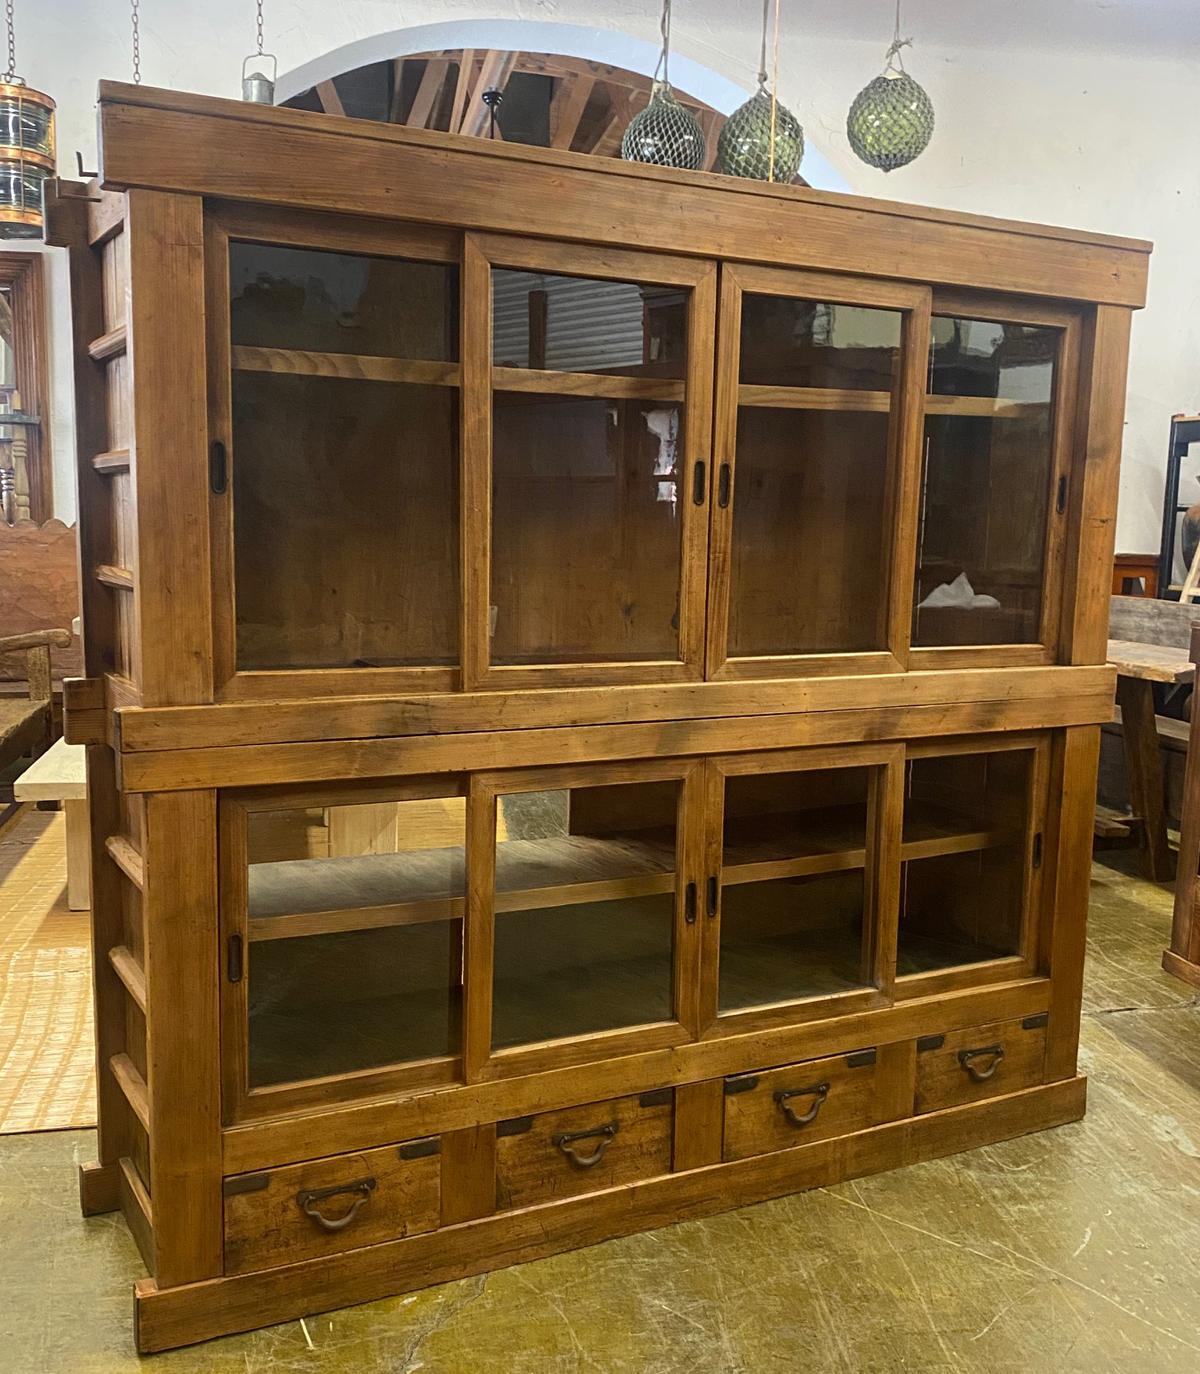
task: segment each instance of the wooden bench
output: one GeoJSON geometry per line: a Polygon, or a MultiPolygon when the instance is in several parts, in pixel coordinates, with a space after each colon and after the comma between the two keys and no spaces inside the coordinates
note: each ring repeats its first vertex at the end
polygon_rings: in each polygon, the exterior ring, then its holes
{"type": "Polygon", "coordinates": [[[33,802],[54,801],[62,803],[65,816],[66,834],[66,866],[68,905],[71,910],[85,910],[90,908],[90,832],[87,803],[86,774],[86,752],[84,746],[67,744],[61,737],[29,767],[14,783],[15,800],[33,802]]]}
{"type": "Polygon", "coordinates": [[[0,640],[0,656],[25,654],[27,693],[19,695],[0,697],[0,771],[29,753],[40,754],[53,740],[53,723],[50,651],[52,647],[66,648],[73,638],[66,628],[4,636],[0,640]]]}

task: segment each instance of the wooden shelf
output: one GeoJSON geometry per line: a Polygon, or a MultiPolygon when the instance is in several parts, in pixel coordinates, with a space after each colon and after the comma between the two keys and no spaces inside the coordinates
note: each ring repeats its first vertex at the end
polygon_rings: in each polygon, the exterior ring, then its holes
{"type": "Polygon", "coordinates": [[[783,815],[756,815],[732,819],[726,823],[722,871],[723,884],[731,885],[857,869],[865,866],[866,805],[849,806],[815,809],[809,817],[795,812],[783,815]]]}
{"type": "Polygon", "coordinates": [[[967,816],[949,809],[923,802],[915,802],[910,799],[906,806],[900,857],[906,861],[977,851],[1021,842],[1021,834],[1015,828],[988,824],[984,818],[967,816]]]}
{"type": "MultiPolygon", "coordinates": [[[[738,388],[738,405],[825,411],[885,413],[891,410],[894,398],[892,392],[850,388],[818,388],[741,384],[738,388]]],[[[1049,402],[1029,402],[1000,398],[926,394],[925,415],[952,415],[1009,418],[1024,416],[1049,408],[1049,402]]]]}
{"type": "Polygon", "coordinates": [[[493,390],[610,399],[629,399],[681,401],[685,398],[685,381],[651,376],[528,369],[496,366],[492,370],[493,390]]]}
{"type": "MultiPolygon", "coordinates": [[[[348,858],[294,860],[250,866],[249,935],[253,941],[460,919],[465,913],[465,868],[462,850],[450,848],[348,858]]],[[[502,841],[496,848],[496,912],[506,912],[668,893],[675,889],[675,850],[668,842],[628,836],[567,836],[548,839],[502,841]]]]}
{"type": "Polygon", "coordinates": [[[253,372],[426,385],[458,386],[460,382],[460,367],[458,363],[377,356],[237,345],[232,348],[232,366],[235,371],[253,372]]]}

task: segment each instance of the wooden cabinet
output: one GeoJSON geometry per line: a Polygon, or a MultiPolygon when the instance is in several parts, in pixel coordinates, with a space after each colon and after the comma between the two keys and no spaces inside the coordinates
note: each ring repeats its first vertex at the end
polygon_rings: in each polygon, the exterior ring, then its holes
{"type": "Polygon", "coordinates": [[[149,1351],[422,1285],[1076,1119],[1084,1107],[1076,1054],[1098,724],[1112,715],[1105,633],[1129,318],[1144,299],[1147,244],[126,86],[102,87],[103,187],[58,183],[47,221],[71,258],[86,676],[67,684],[67,738],[89,746],[100,1157],[80,1177],[85,1211],[123,1210],[153,1276],[138,1287],[138,1347],[149,1351]]]}

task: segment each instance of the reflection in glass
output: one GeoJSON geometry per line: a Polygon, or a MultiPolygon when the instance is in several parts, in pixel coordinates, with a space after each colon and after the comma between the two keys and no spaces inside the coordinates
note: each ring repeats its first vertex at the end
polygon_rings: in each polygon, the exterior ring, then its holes
{"type": "Polygon", "coordinates": [[[924,473],[912,643],[922,646],[1039,642],[1046,536],[1053,467],[1053,398],[1061,329],[935,316],[931,351],[924,473]]]}
{"type": "Polygon", "coordinates": [[[673,781],[507,795],[500,798],[497,813],[493,1046],[497,1049],[669,1020],[673,1017],[673,965],[678,784],[673,781]]]}
{"type": "Polygon", "coordinates": [[[492,662],[503,664],[650,660],[673,660],[679,657],[678,609],[681,568],[681,471],[684,449],[682,407],[672,403],[497,392],[494,397],[492,562],[491,577],[492,662]]]}
{"type": "Polygon", "coordinates": [[[687,289],[493,268],[493,363],[501,367],[682,379],[685,375],[688,298],[687,289]]]}
{"type": "Polygon", "coordinates": [[[251,1088],[456,1054],[459,1049],[462,988],[462,920],[465,907],[465,804],[462,796],[251,812],[248,818],[248,947],[249,1079],[251,1088]]]}
{"type": "Polygon", "coordinates": [[[747,294],[742,297],[739,380],[743,384],[791,387],[849,389],[890,392],[898,369],[903,318],[899,312],[779,296],[747,294]]]}
{"type": "Polygon", "coordinates": [[[723,837],[719,972],[719,1009],[722,1013],[870,987],[873,980],[869,964],[864,880],[870,770],[864,767],[731,776],[726,780],[723,837]]]}
{"type": "Polygon", "coordinates": [[[926,843],[947,852],[926,854],[903,864],[897,974],[902,976],[1014,955],[1020,952],[1025,880],[1025,838],[1032,753],[1024,749],[941,756],[916,759],[908,765],[903,839],[908,844],[926,843]]]}

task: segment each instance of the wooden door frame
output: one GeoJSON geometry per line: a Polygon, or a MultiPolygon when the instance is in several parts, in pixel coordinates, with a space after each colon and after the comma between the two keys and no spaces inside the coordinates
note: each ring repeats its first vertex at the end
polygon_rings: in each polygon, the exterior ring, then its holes
{"type": "Polygon", "coordinates": [[[993,736],[921,740],[905,745],[905,764],[914,759],[1018,751],[1027,751],[1032,755],[1025,788],[1024,860],[1021,923],[1017,954],[913,975],[898,976],[895,985],[896,1000],[902,1001],[1036,976],[1039,972],[1043,914],[1042,907],[1046,860],[1052,735],[1049,731],[1028,730],[993,736]]]}
{"type": "MultiPolygon", "coordinates": [[[[465,237],[463,285],[463,440],[464,456],[463,604],[464,690],[590,686],[700,680],[703,675],[708,518],[711,490],[711,425],[717,264],[710,260],[470,232],[465,237]],[[669,660],[497,665],[490,662],[489,622],[492,534],[492,394],[499,381],[505,389],[528,389],[514,373],[526,371],[492,366],[492,304],[491,271],[493,267],[685,288],[690,291],[685,379],[682,384],[665,382],[665,390],[682,392],[684,428],[679,480],[681,517],[679,611],[679,657],[669,660]]],[[[529,370],[539,389],[568,395],[601,393],[579,389],[591,376],[601,380],[608,396],[647,394],[645,379],[529,370]]]]}
{"type": "Polygon", "coordinates": [[[700,990],[700,1017],[704,1040],[868,1011],[893,1004],[899,888],[899,860],[904,744],[854,744],[715,755],[705,760],[705,892],[716,882],[716,900],[703,903],[704,940],[700,990]],[[721,1014],[719,1010],[719,974],[722,901],[724,792],[729,777],[859,767],[870,769],[865,837],[864,878],[864,962],[869,966],[872,985],[842,993],[802,997],[721,1014]]]}
{"type": "Polygon", "coordinates": [[[34,523],[43,524],[53,517],[53,475],[49,380],[47,362],[49,321],[46,306],[44,255],[5,249],[0,255],[0,285],[9,288],[12,308],[14,385],[20,394],[22,412],[40,417],[38,427],[25,430],[29,444],[27,451],[30,517],[34,523]]]}
{"type": "Polygon", "coordinates": [[[915,557],[924,402],[924,376],[928,347],[932,292],[927,286],[804,270],[724,262],[721,266],[718,323],[714,450],[721,474],[716,483],[727,496],[711,502],[711,519],[706,677],[717,680],[895,672],[906,668],[915,557]],[[879,651],[778,655],[732,658],[728,655],[733,529],[737,495],[737,422],[741,402],[740,347],[742,296],[748,292],[896,311],[902,315],[902,338],[889,415],[888,450],[884,497],[882,567],[887,570],[888,587],[881,604],[879,651]]]}
{"type": "MultiPolygon", "coordinates": [[[[910,647],[907,666],[914,670],[962,669],[987,666],[1016,667],[1051,665],[1059,662],[1059,643],[1070,535],[1071,489],[1081,472],[1082,454],[1077,453],[1077,399],[1079,394],[1084,314],[1082,307],[974,291],[964,288],[934,288],[931,316],[1056,328],[1062,333],[1052,389],[1051,465],[1046,495],[1046,527],[1043,547],[1042,600],[1037,643],[910,647]],[[1059,483],[1064,483],[1062,501],[1058,500],[1059,483]]],[[[917,489],[919,501],[926,481],[923,443],[917,489]]],[[[915,586],[919,542],[913,541],[913,581],[915,586]]]]}
{"type": "MultiPolygon", "coordinates": [[[[248,908],[248,821],[253,812],[394,801],[399,802],[463,796],[467,786],[458,775],[430,778],[413,777],[396,781],[235,789],[218,794],[218,890],[220,945],[216,960],[220,989],[222,1117],[225,1126],[235,1126],[295,1111],[312,1111],[386,1093],[414,1093],[463,1081],[461,1052],[403,1063],[284,1082],[256,1088],[249,1087],[249,985],[253,970],[248,908]],[[230,979],[229,961],[232,941],[240,941],[241,969],[236,982],[230,979]]],[[[469,828],[465,828],[466,866],[469,872],[471,860],[469,828]]]]}
{"type": "Polygon", "coordinates": [[[592,1064],[619,1056],[666,1048],[698,1038],[696,993],[700,961],[700,923],[688,915],[696,907],[688,886],[698,891],[702,843],[703,759],[665,759],[481,772],[471,776],[468,797],[469,854],[465,976],[467,992],[464,1033],[465,1080],[468,1084],[515,1077],[576,1065],[592,1064]],[[495,909],[495,839],[498,796],[514,793],[675,780],[680,784],[676,825],[675,908],[672,989],[676,1016],[670,1020],[566,1037],[498,1050],[492,1048],[495,909]]]}
{"type": "MultiPolygon", "coordinates": [[[[317,211],[266,207],[243,203],[214,202],[206,206],[204,231],[209,440],[225,445],[226,475],[224,490],[215,493],[207,481],[212,556],[213,664],[216,699],[221,703],[349,695],[455,691],[462,685],[459,666],[434,665],[397,668],[336,668],[244,670],[237,669],[233,476],[237,459],[232,428],[232,352],[229,279],[229,242],[253,242],[334,253],[396,258],[444,264],[459,269],[460,318],[463,313],[462,234],[454,230],[396,222],[377,222],[317,211]]],[[[460,324],[460,362],[436,368],[436,381],[462,390],[461,333],[460,324]]],[[[458,532],[460,551],[465,543],[463,449],[460,442],[458,532]]]]}

